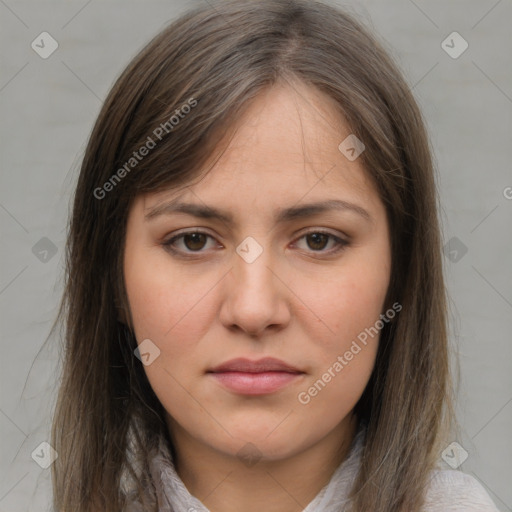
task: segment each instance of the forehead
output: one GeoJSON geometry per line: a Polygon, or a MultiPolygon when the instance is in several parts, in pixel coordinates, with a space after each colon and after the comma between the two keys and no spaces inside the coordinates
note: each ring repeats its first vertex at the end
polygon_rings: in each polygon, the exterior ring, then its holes
{"type": "MultiPolygon", "coordinates": [[[[311,200],[325,197],[326,192],[335,195],[343,194],[348,198],[363,200],[371,202],[380,200],[372,181],[360,160],[351,161],[337,148],[352,132],[342,116],[339,107],[331,98],[301,83],[292,85],[279,85],[265,90],[250,103],[225,136],[229,143],[222,145],[222,150],[212,156],[200,178],[186,187],[187,196],[194,195],[205,200],[222,197],[224,202],[229,202],[239,197],[245,200],[251,198],[255,206],[275,200],[282,202],[297,202],[304,196],[311,200]]],[[[183,194],[183,188],[147,195],[144,200],[145,209],[151,208],[163,200],[183,194]]]]}

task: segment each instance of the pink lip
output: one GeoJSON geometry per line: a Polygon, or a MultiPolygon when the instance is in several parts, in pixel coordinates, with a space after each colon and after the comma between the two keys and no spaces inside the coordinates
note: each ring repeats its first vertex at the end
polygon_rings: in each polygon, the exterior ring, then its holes
{"type": "Polygon", "coordinates": [[[266,358],[256,361],[241,358],[231,360],[216,367],[207,372],[220,383],[230,390],[239,394],[252,395],[259,395],[272,393],[284,387],[304,374],[302,371],[277,359],[271,358],[266,358]]]}

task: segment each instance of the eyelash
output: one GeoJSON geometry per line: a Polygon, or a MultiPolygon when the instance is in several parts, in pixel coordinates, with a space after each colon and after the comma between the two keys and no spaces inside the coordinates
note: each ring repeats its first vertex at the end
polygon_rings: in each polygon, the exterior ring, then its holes
{"type": "MultiPolygon", "coordinates": [[[[173,254],[179,255],[184,257],[188,257],[201,254],[203,250],[185,252],[176,249],[172,246],[176,241],[183,238],[188,235],[195,234],[201,234],[213,239],[214,237],[205,232],[197,230],[192,230],[190,231],[186,231],[174,236],[168,240],[162,243],[165,249],[169,251],[173,254]]],[[[326,235],[335,242],[336,248],[328,251],[322,250],[317,251],[311,250],[312,253],[331,255],[336,254],[344,249],[349,245],[348,241],[336,236],[329,232],[322,230],[312,230],[301,235],[297,240],[301,240],[309,235],[316,234],[326,235]]]]}

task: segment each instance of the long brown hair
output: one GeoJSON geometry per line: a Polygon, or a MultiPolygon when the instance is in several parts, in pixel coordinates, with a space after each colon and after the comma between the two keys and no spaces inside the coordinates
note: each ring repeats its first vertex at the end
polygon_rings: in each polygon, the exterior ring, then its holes
{"type": "Polygon", "coordinates": [[[213,3],[189,12],[164,29],[135,57],[115,83],[102,108],[87,145],[75,193],[66,251],[66,286],[57,320],[66,320],[62,377],[52,429],[52,443],[59,455],[52,467],[55,509],[60,512],[116,512],[125,506],[124,475],[129,474],[141,490],[151,484],[147,469],[133,466],[138,455],[148,453],[160,435],[167,435],[162,408],[133,352],[136,347],[125,290],[122,268],[127,215],[136,195],[189,184],[201,171],[250,100],[279,82],[301,81],[335,100],[349,127],[367,148],[360,156],[386,207],[391,232],[392,270],[386,305],[398,302],[403,306],[399,316],[382,329],[375,369],[355,411],[368,423],[362,463],[353,491],[353,512],[419,511],[430,472],[437,458],[442,429],[452,415],[447,344],[446,309],[436,186],[430,147],[421,113],[401,73],[381,44],[352,16],[329,4],[303,0],[232,0],[213,3]],[[154,144],[143,158],[131,161],[134,153],[150,141],[154,144]]]}

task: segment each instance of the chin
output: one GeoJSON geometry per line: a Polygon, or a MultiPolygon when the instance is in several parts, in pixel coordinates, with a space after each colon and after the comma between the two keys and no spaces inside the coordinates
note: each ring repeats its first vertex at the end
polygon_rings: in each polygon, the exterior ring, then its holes
{"type": "Polygon", "coordinates": [[[223,439],[226,443],[221,443],[226,451],[231,455],[239,457],[250,456],[255,452],[255,456],[260,457],[265,460],[271,461],[284,459],[291,456],[300,451],[302,445],[307,443],[307,433],[304,429],[304,426],[290,429],[290,425],[279,425],[283,418],[278,421],[273,420],[266,421],[248,418],[243,422],[235,422],[232,426],[226,425],[228,431],[232,434],[232,438],[227,437],[223,439]]]}
{"type": "Polygon", "coordinates": [[[290,444],[289,437],[280,439],[251,439],[247,437],[232,439],[228,446],[222,445],[217,448],[229,456],[234,457],[251,466],[256,462],[271,462],[284,460],[300,451],[300,446],[290,444]]]}

